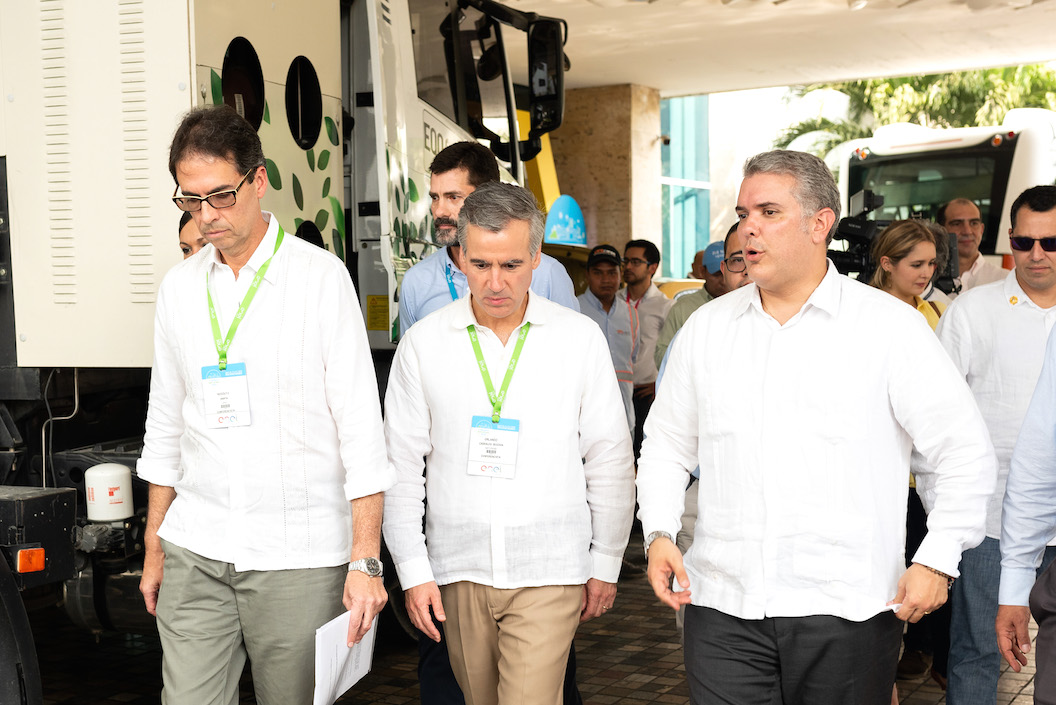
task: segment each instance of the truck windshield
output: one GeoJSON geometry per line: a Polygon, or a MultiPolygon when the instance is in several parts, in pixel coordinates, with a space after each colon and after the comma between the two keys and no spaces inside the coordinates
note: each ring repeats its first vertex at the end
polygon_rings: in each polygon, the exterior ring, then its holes
{"type": "Polygon", "coordinates": [[[918,217],[934,220],[940,206],[955,198],[967,198],[979,204],[981,215],[986,225],[980,250],[988,254],[994,253],[1015,144],[1007,142],[997,148],[987,145],[951,150],[924,152],[906,155],[880,156],[871,155],[862,161],[851,161],[848,174],[849,195],[867,189],[884,196],[884,205],[874,213],[877,220],[891,220],[918,217]]]}

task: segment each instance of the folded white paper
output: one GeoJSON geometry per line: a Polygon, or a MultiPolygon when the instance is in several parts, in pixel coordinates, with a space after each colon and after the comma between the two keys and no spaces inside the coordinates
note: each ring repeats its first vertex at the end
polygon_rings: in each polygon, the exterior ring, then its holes
{"type": "Polygon", "coordinates": [[[315,683],[314,705],[331,705],[357,682],[368,673],[371,667],[373,650],[378,621],[376,616],[370,629],[361,642],[350,648],[347,645],[350,613],[346,612],[316,630],[315,683]]]}

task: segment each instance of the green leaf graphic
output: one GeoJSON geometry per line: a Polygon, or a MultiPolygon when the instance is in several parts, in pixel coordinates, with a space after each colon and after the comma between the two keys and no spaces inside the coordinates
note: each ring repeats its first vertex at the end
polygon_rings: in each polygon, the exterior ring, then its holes
{"type": "Polygon", "coordinates": [[[416,184],[412,178],[409,182],[409,186],[407,196],[408,200],[412,202],[417,202],[419,199],[419,193],[416,184]]]}
{"type": "Polygon", "coordinates": [[[299,210],[303,210],[304,206],[302,188],[298,178],[295,173],[292,177],[292,185],[294,200],[299,210]]]}
{"type": "Polygon", "coordinates": [[[419,235],[417,226],[413,222],[409,224],[409,231],[411,239],[418,239],[419,235]]]}
{"type": "Polygon", "coordinates": [[[336,197],[330,195],[329,199],[334,217],[334,224],[337,230],[343,238],[345,235],[345,223],[344,210],[336,197]]]}
{"type": "Polygon", "coordinates": [[[329,218],[329,213],[324,209],[320,209],[317,213],[315,217],[314,222],[318,229],[322,232],[324,228],[325,228],[329,218]]]}
{"type": "Polygon", "coordinates": [[[328,137],[333,146],[337,146],[339,142],[338,137],[338,131],[335,122],[331,117],[327,116],[324,120],[325,125],[328,137]]]}
{"type": "Polygon", "coordinates": [[[395,203],[397,211],[402,212],[400,194],[398,190],[394,190],[394,195],[395,203]]]}
{"type": "Polygon", "coordinates": [[[320,171],[325,170],[329,162],[330,154],[329,150],[323,150],[319,155],[317,165],[320,171]]]}
{"type": "Polygon", "coordinates": [[[211,89],[211,94],[213,105],[219,105],[223,103],[222,84],[221,78],[214,69],[210,69],[211,89]]]}
{"type": "Polygon", "coordinates": [[[334,246],[334,252],[339,258],[343,260],[345,259],[343,237],[336,229],[332,229],[332,235],[334,246]]]}
{"type": "Polygon", "coordinates": [[[401,231],[400,224],[398,219],[394,219],[392,234],[392,237],[397,238],[397,239],[401,237],[401,231]]]}
{"type": "Polygon", "coordinates": [[[266,124],[270,124],[270,114],[269,107],[267,101],[265,101],[263,120],[266,124]]]}
{"type": "Polygon", "coordinates": [[[298,218],[294,218],[295,230],[301,229],[300,228],[304,221],[302,218],[296,217],[298,218]]]}
{"type": "Polygon", "coordinates": [[[309,149],[306,153],[308,164],[311,171],[315,172],[315,160],[314,149],[309,149]]]}
{"type": "Polygon", "coordinates": [[[331,183],[330,177],[327,177],[323,184],[321,196],[325,199],[329,194],[331,183]]]}
{"type": "Polygon", "coordinates": [[[275,190],[282,190],[282,180],[277,166],[272,159],[265,159],[266,171],[269,183],[275,190]]]}

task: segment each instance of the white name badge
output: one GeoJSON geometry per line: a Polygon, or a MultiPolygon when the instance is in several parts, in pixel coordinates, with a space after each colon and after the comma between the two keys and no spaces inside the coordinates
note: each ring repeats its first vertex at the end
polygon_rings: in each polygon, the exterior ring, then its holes
{"type": "Polygon", "coordinates": [[[202,368],[204,403],[208,428],[225,428],[251,425],[251,421],[246,367],[244,363],[227,364],[226,370],[222,370],[217,366],[207,366],[202,368]]]}
{"type": "Polygon", "coordinates": [[[468,467],[468,475],[507,479],[514,479],[519,433],[519,421],[500,418],[499,423],[494,423],[489,416],[474,416],[472,419],[468,467]]]}

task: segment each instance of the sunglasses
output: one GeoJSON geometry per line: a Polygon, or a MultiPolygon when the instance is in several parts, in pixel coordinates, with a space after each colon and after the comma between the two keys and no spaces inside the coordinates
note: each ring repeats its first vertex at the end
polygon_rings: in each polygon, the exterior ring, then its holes
{"type": "Polygon", "coordinates": [[[1052,252],[1056,251],[1056,236],[1050,236],[1039,238],[1034,238],[1023,236],[1010,236],[1010,244],[1012,249],[1018,251],[1030,251],[1033,247],[1035,242],[1039,243],[1042,249],[1046,252],[1052,252]]]}

